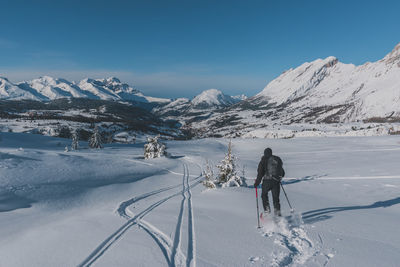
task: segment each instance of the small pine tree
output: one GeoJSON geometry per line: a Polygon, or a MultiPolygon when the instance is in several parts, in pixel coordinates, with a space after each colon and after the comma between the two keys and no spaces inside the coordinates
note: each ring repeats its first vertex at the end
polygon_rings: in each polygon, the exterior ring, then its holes
{"type": "Polygon", "coordinates": [[[223,187],[234,185],[234,186],[238,186],[242,185],[242,181],[241,176],[237,175],[236,164],[236,159],[234,155],[232,153],[232,144],[231,139],[228,146],[228,152],[225,156],[225,157],[217,167],[219,170],[218,180],[218,184],[222,186],[223,187]]]}
{"type": "Polygon", "coordinates": [[[144,146],[144,158],[146,159],[157,158],[165,155],[166,152],[165,151],[166,148],[164,144],[158,142],[158,138],[160,137],[159,135],[155,137],[149,137],[147,138],[147,142],[144,146]]]}
{"type": "Polygon", "coordinates": [[[101,139],[101,135],[100,134],[97,126],[96,126],[92,135],[89,140],[89,147],[92,148],[96,148],[100,149],[103,148],[101,139]]]}
{"type": "Polygon", "coordinates": [[[77,131],[75,130],[72,134],[72,140],[71,149],[74,150],[78,150],[79,148],[79,140],[77,131]]]}
{"type": "Polygon", "coordinates": [[[213,169],[209,163],[208,159],[207,161],[206,159],[206,169],[203,173],[204,177],[205,175],[205,180],[202,182],[204,186],[210,189],[214,189],[216,188],[214,176],[214,172],[213,169]]]}

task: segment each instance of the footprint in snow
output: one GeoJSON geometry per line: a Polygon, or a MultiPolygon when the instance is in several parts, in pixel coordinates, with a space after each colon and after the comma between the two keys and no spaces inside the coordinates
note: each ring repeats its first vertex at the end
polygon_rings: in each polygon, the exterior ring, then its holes
{"type": "Polygon", "coordinates": [[[250,262],[254,263],[260,260],[260,257],[250,257],[249,260],[250,262]]]}
{"type": "Polygon", "coordinates": [[[263,227],[264,236],[269,237],[275,237],[274,243],[276,247],[271,255],[272,257],[271,266],[276,266],[303,265],[317,252],[312,241],[308,236],[303,226],[303,222],[300,214],[291,214],[293,215],[287,218],[264,218],[263,227]]]}

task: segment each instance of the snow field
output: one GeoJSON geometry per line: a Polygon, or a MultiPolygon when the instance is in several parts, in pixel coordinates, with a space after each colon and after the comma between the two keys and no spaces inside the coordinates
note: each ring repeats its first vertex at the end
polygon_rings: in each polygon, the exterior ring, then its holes
{"type": "Polygon", "coordinates": [[[223,158],[229,140],[213,139],[167,142],[167,150],[172,157],[143,160],[143,144],[129,145],[111,145],[99,150],[84,149],[74,152],[63,152],[64,142],[70,144],[69,140],[27,134],[3,133],[0,143],[0,236],[0,266],[396,266],[400,259],[400,237],[397,233],[400,216],[400,197],[399,138],[395,136],[377,137],[359,137],[280,139],[233,139],[233,152],[239,159],[240,169],[244,167],[248,187],[207,190],[201,185],[201,172],[207,159],[215,165],[223,158]],[[276,221],[271,217],[264,221],[263,229],[257,229],[254,183],[257,165],[265,147],[271,147],[274,153],[282,158],[287,176],[282,183],[296,212],[292,216],[283,193],[281,199],[283,216],[276,221]]]}

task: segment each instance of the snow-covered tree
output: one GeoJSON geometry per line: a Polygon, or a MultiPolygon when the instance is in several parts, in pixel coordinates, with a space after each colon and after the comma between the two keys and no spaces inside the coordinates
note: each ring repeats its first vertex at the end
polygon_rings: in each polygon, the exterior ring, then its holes
{"type": "Polygon", "coordinates": [[[215,182],[214,173],[213,169],[208,160],[206,162],[206,168],[203,173],[205,180],[202,182],[205,187],[212,189],[216,188],[215,182]]]}
{"type": "Polygon", "coordinates": [[[158,139],[160,137],[159,135],[154,137],[149,137],[147,138],[147,142],[144,146],[144,158],[146,159],[157,158],[165,155],[165,149],[166,149],[165,145],[159,142],[158,139]]]}
{"type": "Polygon", "coordinates": [[[94,133],[92,135],[89,140],[89,147],[92,148],[100,148],[104,147],[102,145],[101,136],[99,132],[97,125],[94,129],[94,133]]]}
{"type": "Polygon", "coordinates": [[[79,148],[79,140],[77,131],[75,130],[72,134],[72,140],[71,149],[74,150],[78,150],[79,148]]]}
{"type": "Polygon", "coordinates": [[[232,143],[230,140],[228,147],[228,151],[225,157],[217,167],[219,170],[218,180],[218,184],[222,186],[222,187],[231,186],[238,186],[242,185],[242,181],[241,177],[237,174],[236,158],[235,157],[232,153],[232,143]]]}

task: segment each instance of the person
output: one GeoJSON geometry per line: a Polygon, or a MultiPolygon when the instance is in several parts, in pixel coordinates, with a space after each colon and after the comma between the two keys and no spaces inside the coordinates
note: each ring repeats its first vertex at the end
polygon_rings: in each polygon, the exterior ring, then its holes
{"type": "Polygon", "coordinates": [[[280,203],[279,197],[280,193],[280,184],[282,177],[284,177],[285,173],[283,168],[283,164],[281,158],[272,154],[272,148],[266,148],[262,157],[259,163],[257,173],[257,177],[255,182],[254,187],[258,187],[262,180],[262,194],[261,194],[264,212],[268,213],[272,212],[269,203],[268,192],[271,191],[273,200],[274,214],[277,216],[281,216],[280,203]]]}

